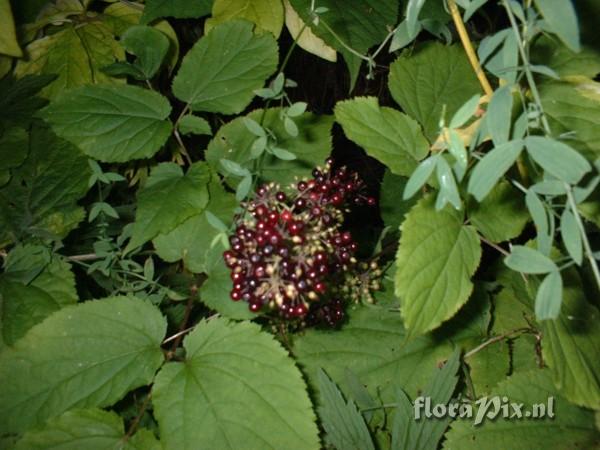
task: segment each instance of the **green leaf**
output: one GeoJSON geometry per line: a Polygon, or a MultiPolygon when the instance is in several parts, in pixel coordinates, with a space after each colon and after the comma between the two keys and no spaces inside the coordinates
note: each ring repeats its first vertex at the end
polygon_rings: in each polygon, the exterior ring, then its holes
{"type": "Polygon", "coordinates": [[[577,184],[585,174],[591,170],[591,166],[588,161],[571,147],[563,143],[547,137],[535,136],[530,136],[525,139],[525,145],[529,154],[545,171],[561,180],[571,184],[577,184]]]}
{"type": "Polygon", "coordinates": [[[550,253],[553,237],[549,231],[549,224],[548,220],[553,218],[548,215],[545,205],[536,194],[533,190],[529,189],[526,194],[525,199],[527,207],[535,225],[537,233],[537,238],[536,238],[538,250],[540,250],[543,254],[547,255],[550,253]]]}
{"type": "MultiPolygon", "coordinates": [[[[68,263],[56,256],[35,275],[31,281],[21,281],[19,277],[15,277],[15,268],[7,268],[6,273],[0,277],[0,287],[2,336],[6,344],[12,345],[19,339],[33,326],[39,323],[56,311],[65,306],[77,303],[78,297],[75,287],[75,278],[68,263]]],[[[34,250],[31,246],[18,247],[10,253],[12,258],[15,252],[23,253],[34,250]]],[[[34,267],[29,266],[19,267],[19,272],[37,270],[38,263],[34,263],[34,267]]]]}
{"type": "Polygon", "coordinates": [[[481,98],[480,94],[476,94],[463,105],[459,109],[453,116],[448,127],[453,129],[460,128],[472,118],[475,114],[481,98]]]}
{"type": "Polygon", "coordinates": [[[271,32],[275,37],[279,37],[284,23],[284,10],[281,0],[214,0],[212,11],[212,17],[205,22],[205,32],[208,32],[219,24],[232,20],[239,19],[245,19],[257,25],[259,29],[265,30],[271,32]]]}
{"type": "Polygon", "coordinates": [[[121,43],[127,52],[132,54],[137,57],[135,65],[139,67],[147,80],[151,79],[157,73],[167,54],[170,46],[169,40],[163,33],[156,29],[148,26],[133,26],[126,31],[121,37],[121,43]]]}
{"type": "Polygon", "coordinates": [[[161,163],[153,170],[144,187],[138,193],[138,200],[136,218],[131,234],[131,239],[127,247],[126,252],[141,245],[160,234],[170,232],[187,219],[204,211],[209,199],[208,190],[208,184],[210,180],[210,171],[203,161],[192,165],[185,175],[180,167],[174,163],[161,163]]]}
{"type": "Polygon", "coordinates": [[[57,134],[78,146],[86,154],[98,160],[106,162],[123,162],[153,156],[164,144],[171,132],[172,126],[168,118],[172,108],[167,99],[158,93],[134,86],[113,87],[109,86],[86,86],[68,92],[55,101],[43,111],[43,118],[50,123],[57,134]]]}
{"type": "Polygon", "coordinates": [[[220,162],[221,166],[229,173],[237,176],[244,177],[251,174],[250,172],[239,164],[237,162],[226,159],[221,159],[220,162]]]}
{"type": "Polygon", "coordinates": [[[467,213],[471,223],[489,240],[497,243],[506,241],[518,237],[522,232],[525,226],[530,219],[528,212],[523,201],[522,195],[506,181],[500,181],[492,190],[481,203],[474,201],[470,202],[467,213]]]}
{"type": "Polygon", "coordinates": [[[222,255],[223,248],[217,245],[213,248],[206,251],[204,264],[204,270],[207,274],[208,278],[202,285],[199,292],[200,300],[210,308],[225,317],[237,320],[253,319],[258,315],[250,311],[246,302],[235,302],[230,298],[230,293],[233,288],[233,283],[230,276],[231,274],[230,270],[225,266],[222,255]]]}
{"type": "Polygon", "coordinates": [[[403,199],[405,200],[414,196],[417,191],[423,187],[437,166],[437,157],[432,156],[422,161],[413,172],[406,184],[403,194],[403,199]]]}
{"type": "Polygon", "coordinates": [[[242,179],[238,185],[236,191],[235,197],[238,202],[242,202],[246,198],[252,187],[252,182],[253,180],[251,175],[245,175],[242,179]]]}
{"type": "Polygon", "coordinates": [[[184,362],[166,364],[159,373],[153,387],[153,401],[163,443],[166,449],[227,448],[262,449],[269,448],[279,449],[288,448],[291,442],[296,450],[319,448],[318,432],[306,388],[299,371],[280,344],[269,334],[261,331],[259,326],[248,322],[236,323],[219,318],[208,321],[203,321],[185,339],[186,358],[184,362]]]}
{"type": "Polygon", "coordinates": [[[556,0],[535,0],[536,5],[547,23],[546,29],[556,34],[572,51],[576,52],[580,51],[579,27],[577,17],[573,5],[570,1],[556,0]]]}
{"type": "Polygon", "coordinates": [[[330,380],[323,370],[319,370],[318,375],[320,397],[322,401],[322,405],[319,409],[319,415],[326,433],[326,438],[336,449],[361,450],[374,450],[375,448],[368,429],[362,416],[358,410],[355,403],[350,399],[346,402],[335,383],[330,380]]]}
{"type": "Polygon", "coordinates": [[[291,161],[297,159],[296,155],[293,154],[293,153],[281,148],[276,147],[272,149],[272,151],[273,155],[279,159],[286,161],[291,161]]]}
{"type": "Polygon", "coordinates": [[[591,161],[600,157],[600,95],[597,90],[600,84],[587,79],[578,78],[571,83],[543,83],[540,87],[540,94],[545,113],[548,117],[551,128],[555,136],[566,132],[571,134],[568,144],[579,151],[591,161]]]}
{"type": "Polygon", "coordinates": [[[253,134],[258,137],[264,137],[266,136],[266,132],[260,124],[254,120],[248,117],[244,117],[242,120],[247,129],[253,134]]]}
{"type": "Polygon", "coordinates": [[[262,87],[267,77],[275,71],[278,59],[277,44],[272,34],[255,35],[252,31],[252,23],[237,20],[227,22],[217,26],[209,33],[198,41],[183,59],[180,69],[173,82],[173,92],[179,99],[188,103],[193,110],[234,114],[239,113],[248,106],[254,95],[254,90],[262,87]]]}
{"type": "Polygon", "coordinates": [[[0,240],[18,240],[27,235],[32,235],[55,239],[63,238],[84,216],[84,211],[75,204],[88,191],[88,180],[91,174],[86,157],[76,148],[67,142],[57,138],[49,129],[37,125],[32,128],[30,133],[29,154],[25,162],[17,169],[13,169],[10,183],[0,190],[0,240]]]}
{"type": "Polygon", "coordinates": [[[537,321],[556,319],[560,312],[561,307],[563,290],[561,274],[558,270],[556,270],[549,273],[543,280],[538,289],[535,302],[535,311],[537,321]]]}
{"type": "Polygon", "coordinates": [[[76,409],[67,412],[56,418],[49,420],[42,429],[27,432],[17,443],[14,450],[43,450],[59,448],[63,450],[104,450],[108,449],[131,450],[160,450],[161,446],[151,432],[145,429],[138,429],[134,435],[126,440],[123,419],[113,412],[109,412],[98,409],[76,409]]]}
{"type": "MultiPolygon", "coordinates": [[[[532,411],[535,404],[541,404],[548,406],[549,396],[554,398],[553,410],[554,418],[524,417],[518,420],[499,417],[495,420],[487,420],[479,426],[474,426],[472,420],[457,420],[452,423],[450,431],[445,435],[446,439],[443,445],[444,450],[465,450],[496,449],[500,442],[502,448],[514,450],[529,450],[533,448],[551,450],[563,450],[567,448],[592,448],[597,440],[597,433],[595,429],[593,412],[579,408],[571,404],[555,390],[552,384],[549,370],[534,369],[530,371],[518,373],[505,380],[493,390],[492,395],[506,396],[510,402],[523,403],[523,412],[532,411]]],[[[473,405],[474,413],[478,408],[473,405]]]]}
{"type": "Polygon", "coordinates": [[[561,217],[560,228],[561,237],[569,255],[578,265],[581,265],[583,257],[582,237],[574,215],[569,209],[565,209],[561,217]]]}
{"type": "Polygon", "coordinates": [[[398,253],[396,258],[397,270],[394,281],[396,295],[402,299],[402,316],[409,331],[414,336],[436,328],[455,314],[468,299],[474,287],[470,279],[478,266],[481,255],[479,240],[473,227],[463,225],[463,213],[447,208],[437,212],[433,206],[433,195],[423,199],[410,211],[401,227],[401,236],[398,253]]]}
{"type": "Polygon", "coordinates": [[[593,79],[600,71],[600,55],[596,50],[583,46],[579,52],[574,52],[568,48],[559,41],[547,35],[541,35],[532,46],[531,53],[531,61],[535,64],[542,64],[552,68],[560,77],[577,76],[583,76],[593,79]]]}
{"type": "MultiPolygon", "coordinates": [[[[415,417],[416,406],[413,408],[410,402],[402,401],[407,396],[401,391],[401,400],[397,408],[392,425],[392,450],[410,449],[415,450],[436,450],[439,442],[451,419],[450,417],[440,420],[425,420],[421,414],[420,421],[415,417]]],[[[456,351],[441,369],[435,369],[435,373],[429,384],[420,397],[422,399],[429,398],[432,404],[448,404],[456,387],[458,380],[457,372],[460,366],[460,352],[456,351]]]]}
{"type": "Polygon", "coordinates": [[[3,54],[16,57],[21,57],[23,54],[19,46],[16,33],[11,7],[9,0],[0,0],[0,26],[2,30],[0,34],[0,54],[3,54]]]}
{"type": "Polygon", "coordinates": [[[597,307],[591,304],[586,298],[581,278],[575,272],[563,272],[564,284],[561,312],[556,320],[545,320],[539,323],[543,334],[542,345],[542,353],[544,360],[551,369],[553,382],[563,396],[575,404],[596,410],[600,409],[600,361],[597,356],[600,351],[600,313],[597,307]]]}
{"type": "Polygon", "coordinates": [[[178,127],[180,132],[184,135],[192,134],[197,135],[212,135],[212,131],[209,123],[203,118],[197,116],[191,115],[185,115],[178,123],[178,127]]]}
{"type": "Polygon", "coordinates": [[[115,297],[103,300],[92,301],[62,309],[31,329],[15,346],[0,353],[0,430],[1,434],[21,432],[63,412],[74,407],[108,406],[120,399],[130,390],[149,383],[163,360],[160,346],[166,331],[166,322],[157,308],[136,298],[126,297],[115,297]]]}
{"type": "Polygon", "coordinates": [[[384,40],[389,30],[393,29],[397,21],[399,9],[397,0],[319,0],[318,6],[327,9],[320,16],[320,21],[318,25],[314,24],[310,12],[312,0],[290,0],[290,4],[306,24],[310,26],[312,32],[330,46],[342,54],[350,73],[350,92],[353,88],[363,61],[348,50],[346,45],[363,55],[367,54],[368,50],[384,40]],[[322,24],[326,23],[327,27],[322,24]]]}
{"type": "MultiPolygon", "coordinates": [[[[333,123],[333,116],[319,116],[307,112],[295,119],[299,129],[298,137],[292,137],[287,134],[280,119],[280,108],[271,108],[266,111],[263,127],[269,129],[274,135],[277,142],[277,147],[286,149],[296,155],[296,160],[286,161],[282,160],[272,155],[265,155],[261,177],[266,182],[274,181],[283,184],[291,183],[295,176],[300,177],[310,176],[312,169],[323,162],[331,154],[331,130],[333,123]]],[[[247,129],[241,117],[237,117],[221,127],[209,144],[206,154],[206,159],[213,168],[223,174],[228,175],[223,169],[219,161],[223,158],[236,162],[250,170],[254,170],[255,158],[250,151],[257,137],[247,129]]],[[[264,110],[255,110],[246,117],[259,121],[264,110]]],[[[235,180],[226,180],[230,183],[235,180]]]]}
{"type": "Polygon", "coordinates": [[[35,112],[39,109],[47,104],[47,101],[37,96],[40,91],[57,77],[53,75],[27,75],[20,79],[15,80],[11,77],[5,77],[0,80],[0,119],[8,123],[15,122],[24,127],[30,123],[35,112]]]}
{"type": "Polygon", "coordinates": [[[523,146],[523,141],[519,140],[513,140],[496,147],[487,153],[474,169],[470,177],[468,185],[468,191],[480,202],[486,197],[500,179],[515,162],[521,153],[523,146]]]}
{"type": "Polygon", "coordinates": [[[25,48],[25,52],[29,58],[20,60],[15,67],[15,74],[19,79],[25,75],[54,74],[58,75],[57,79],[42,90],[42,95],[47,98],[55,98],[67,90],[85,85],[96,84],[122,84],[123,80],[113,78],[102,72],[102,68],[115,62],[125,59],[124,50],[116,40],[114,35],[108,26],[101,21],[87,21],[84,25],[69,25],[63,30],[40,39],[35,40],[25,48]]]}
{"type": "Polygon", "coordinates": [[[457,210],[461,208],[461,200],[453,173],[450,167],[444,158],[441,157],[436,159],[436,173],[438,182],[440,187],[440,191],[438,195],[438,200],[436,203],[436,210],[440,210],[445,206],[447,202],[451,203],[457,210]]]}
{"type": "Polygon", "coordinates": [[[433,142],[439,133],[439,121],[445,106],[446,117],[452,117],[467,101],[480,92],[480,88],[475,75],[461,46],[445,46],[440,43],[432,43],[424,46],[418,51],[411,55],[407,52],[402,54],[390,67],[389,88],[394,99],[408,115],[417,120],[423,127],[426,137],[433,142]]]}
{"type": "Polygon", "coordinates": [[[372,97],[361,97],[337,103],[335,110],[336,119],[342,126],[348,138],[365,148],[368,154],[388,166],[393,174],[409,176],[415,169],[419,161],[427,155],[429,147],[418,124],[406,115],[392,108],[380,107],[376,98],[372,97]]]}
{"type": "Polygon", "coordinates": [[[210,14],[213,0],[147,0],[140,23],[147,24],[159,18],[167,17],[182,18],[199,18],[210,14]]]}
{"type": "Polygon", "coordinates": [[[544,274],[558,270],[556,264],[548,257],[536,250],[525,246],[517,245],[512,247],[510,255],[506,257],[504,261],[507,266],[513,270],[528,274],[544,274]]]}
{"type": "Polygon", "coordinates": [[[183,222],[171,231],[157,236],[153,241],[158,256],[165,261],[171,263],[182,260],[186,269],[194,273],[208,272],[207,260],[211,244],[218,232],[209,222],[207,215],[209,211],[227,225],[231,222],[237,203],[233,195],[226,192],[214,175],[208,187],[210,199],[204,212],[193,216],[183,222]]]}
{"type": "Polygon", "coordinates": [[[405,214],[410,210],[415,203],[418,197],[413,197],[407,201],[402,198],[403,192],[406,192],[407,181],[406,177],[395,175],[389,169],[384,173],[383,181],[381,186],[379,204],[381,216],[386,226],[390,227],[394,230],[397,230],[404,219],[405,214]]]}
{"type": "Polygon", "coordinates": [[[494,92],[486,113],[485,117],[487,129],[491,136],[495,146],[499,146],[509,141],[510,134],[511,118],[513,102],[512,94],[510,85],[505,85],[494,92]]]}
{"type": "Polygon", "coordinates": [[[393,287],[390,282],[391,299],[380,298],[377,305],[350,306],[347,311],[349,319],[339,331],[308,329],[301,335],[295,336],[293,351],[313,388],[318,389],[318,370],[322,367],[344,392],[348,392],[346,372],[350,368],[366,387],[371,395],[385,404],[396,401],[398,386],[413,397],[424,391],[435,370],[452,352],[454,347],[471,348],[484,341],[490,318],[488,299],[476,294],[455,318],[433,333],[407,339],[407,334],[397,309],[398,299],[393,296],[393,287]]]}

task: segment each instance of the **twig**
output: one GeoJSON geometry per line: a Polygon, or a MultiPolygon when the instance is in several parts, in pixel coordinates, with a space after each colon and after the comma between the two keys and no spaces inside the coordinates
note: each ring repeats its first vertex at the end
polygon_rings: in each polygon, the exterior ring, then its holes
{"type": "Polygon", "coordinates": [[[171,349],[166,359],[171,359],[173,356],[182,339],[188,323],[190,317],[194,302],[194,298],[197,294],[199,288],[194,284],[190,289],[190,295],[187,302],[183,320],[180,325],[179,332],[175,336],[171,349]]]}
{"type": "Polygon", "coordinates": [[[194,329],[197,326],[195,325],[178,332],[175,334],[167,338],[163,341],[161,345],[167,344],[168,343],[181,336],[186,334],[190,331],[194,329]]]}
{"type": "Polygon", "coordinates": [[[508,251],[496,244],[490,241],[481,235],[479,235],[479,239],[484,243],[489,246],[493,248],[505,256],[509,256],[510,254],[508,251]]]}
{"type": "Polygon", "coordinates": [[[580,232],[584,249],[589,262],[597,284],[597,285],[600,290],[600,272],[592,250],[582,221],[580,215],[577,210],[577,206],[574,198],[572,192],[571,186],[565,183],[567,194],[568,202],[580,232]]]}
{"type": "Polygon", "coordinates": [[[68,256],[65,258],[69,261],[77,262],[86,261],[91,261],[96,260],[102,258],[100,256],[94,253],[89,253],[91,254],[85,254],[68,256]]]}
{"type": "Polygon", "coordinates": [[[482,68],[476,53],[473,47],[470,39],[459,11],[454,0],[448,0],[448,5],[455,26],[459,35],[461,42],[473,69],[486,95],[492,96],[493,90],[482,68]]]}
{"type": "Polygon", "coordinates": [[[533,332],[533,330],[529,328],[520,328],[522,329],[513,330],[498,336],[493,337],[468,352],[464,356],[464,360],[472,356],[485,348],[490,345],[496,342],[503,340],[508,337],[517,334],[521,334],[527,332],[533,332]]]}
{"type": "Polygon", "coordinates": [[[137,429],[141,420],[147,409],[150,403],[151,397],[151,390],[146,397],[137,415],[132,422],[127,432],[121,441],[127,442],[133,435],[137,429]]]}
{"type": "Polygon", "coordinates": [[[175,137],[180,147],[181,153],[183,154],[189,165],[192,165],[192,161],[187,149],[183,142],[178,130],[175,127],[173,130],[173,134],[175,137]]]}

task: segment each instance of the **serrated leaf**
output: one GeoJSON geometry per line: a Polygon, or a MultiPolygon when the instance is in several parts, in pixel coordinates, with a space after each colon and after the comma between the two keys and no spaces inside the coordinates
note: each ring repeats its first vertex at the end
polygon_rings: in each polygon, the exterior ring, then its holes
{"type": "Polygon", "coordinates": [[[223,247],[217,245],[212,249],[206,251],[204,263],[204,270],[207,274],[208,278],[202,285],[199,292],[199,297],[202,302],[210,308],[225,317],[237,320],[243,320],[255,318],[257,314],[251,312],[246,302],[235,302],[230,298],[230,293],[233,288],[233,283],[230,276],[230,271],[225,265],[222,256],[223,247]]]}
{"type": "Polygon", "coordinates": [[[470,279],[478,266],[481,255],[479,240],[473,227],[463,225],[463,213],[447,208],[437,212],[433,205],[433,196],[429,195],[414,206],[401,227],[402,234],[396,259],[397,269],[394,281],[396,295],[402,299],[402,316],[411,335],[418,335],[438,327],[441,323],[452,317],[468,299],[474,287],[470,279]]]}
{"type": "Polygon", "coordinates": [[[208,203],[208,184],[210,180],[210,171],[204,162],[198,162],[191,166],[185,175],[180,167],[174,163],[161,163],[153,170],[144,187],[138,193],[138,200],[135,223],[133,227],[130,241],[125,252],[132,250],[162,233],[168,233],[187,219],[202,212],[208,203]]]}
{"type": "Polygon", "coordinates": [[[10,3],[9,0],[0,0],[0,26],[3,31],[0,35],[0,53],[3,54],[16,57],[21,57],[22,53],[18,42],[10,3]]]}
{"type": "Polygon", "coordinates": [[[597,92],[600,84],[587,79],[575,78],[572,83],[561,83],[553,82],[540,84],[540,95],[544,109],[549,121],[552,130],[555,135],[563,133],[571,133],[568,144],[580,152],[591,161],[600,157],[600,96],[597,92]]]}
{"type": "Polygon", "coordinates": [[[96,84],[122,84],[123,80],[113,78],[102,72],[101,68],[126,58],[123,49],[116,40],[114,35],[108,26],[101,21],[90,21],[78,26],[69,25],[61,31],[33,41],[24,49],[29,58],[19,61],[15,68],[15,75],[19,78],[29,74],[54,74],[59,76],[42,90],[42,95],[47,98],[55,98],[66,91],[85,85],[96,84]]]}
{"type": "MultiPolygon", "coordinates": [[[[265,115],[263,126],[273,132],[277,141],[277,147],[284,148],[296,155],[297,159],[290,161],[281,160],[272,155],[265,155],[261,173],[261,177],[265,182],[273,181],[286,184],[292,181],[295,176],[301,177],[309,176],[313,168],[322,163],[331,152],[331,128],[333,124],[333,116],[319,116],[307,112],[295,119],[299,129],[298,137],[292,137],[287,134],[279,117],[281,108],[269,108],[265,115]]],[[[216,170],[223,173],[223,169],[218,162],[222,157],[236,162],[249,170],[253,170],[256,156],[249,151],[257,138],[245,128],[241,118],[236,118],[220,128],[209,144],[206,156],[207,161],[216,170]]],[[[255,110],[247,116],[257,121],[262,117],[263,110],[255,110]]]]}
{"type": "Polygon", "coordinates": [[[574,7],[570,1],[554,0],[535,0],[536,5],[547,23],[547,27],[559,37],[572,51],[577,52],[580,50],[579,30],[578,22],[574,7]]]}
{"type": "Polygon", "coordinates": [[[558,270],[556,270],[549,273],[543,280],[538,289],[535,302],[535,309],[536,319],[539,321],[556,319],[560,312],[562,300],[563,290],[561,274],[558,270]]]}
{"type": "Polygon", "coordinates": [[[423,127],[425,135],[431,142],[437,137],[439,130],[439,121],[445,106],[446,117],[452,117],[467,101],[480,92],[480,88],[478,82],[462,48],[458,45],[446,46],[440,43],[426,44],[417,52],[411,55],[407,53],[400,56],[390,67],[389,88],[394,99],[408,115],[417,120],[423,127]]]}
{"type": "MultiPolygon", "coordinates": [[[[418,421],[415,416],[416,410],[407,399],[405,394],[401,391],[400,400],[392,426],[392,450],[401,450],[405,449],[418,450],[434,450],[438,449],[438,443],[450,422],[451,418],[447,417],[441,420],[424,420],[422,415],[418,421]]],[[[460,365],[460,353],[456,351],[441,369],[436,369],[433,377],[421,396],[422,399],[429,398],[432,404],[440,404],[447,405],[450,400],[458,382],[457,372],[460,365]]]]}
{"type": "Polygon", "coordinates": [[[293,351],[313,388],[318,390],[317,373],[322,367],[344,392],[349,392],[345,374],[347,369],[351,369],[366,387],[370,394],[385,404],[396,402],[397,387],[401,386],[408,395],[414,397],[424,390],[434,373],[434,369],[452,353],[454,347],[471,348],[484,341],[490,319],[490,301],[480,295],[474,295],[457,316],[434,333],[407,339],[407,333],[397,309],[398,298],[393,295],[393,286],[390,281],[385,298],[379,296],[377,305],[350,306],[347,311],[349,319],[339,331],[307,329],[304,334],[295,337],[293,351]]]}
{"type": "Polygon", "coordinates": [[[383,178],[379,201],[379,207],[381,216],[386,226],[394,230],[398,230],[400,224],[404,219],[404,215],[409,211],[419,197],[414,197],[408,200],[399,200],[405,191],[407,183],[406,177],[394,175],[387,169],[383,178]]]}
{"type": "Polygon", "coordinates": [[[56,418],[50,419],[42,429],[27,432],[16,444],[15,450],[46,450],[50,448],[60,448],[64,450],[104,450],[108,449],[131,450],[161,450],[160,444],[149,430],[140,429],[131,437],[125,438],[123,419],[113,412],[109,412],[98,409],[73,409],[56,418]]]}
{"type": "Polygon", "coordinates": [[[148,303],[132,297],[115,297],[107,299],[92,301],[62,309],[31,329],[15,346],[0,353],[0,430],[2,434],[21,432],[63,412],[74,407],[108,406],[120,399],[130,390],[149,383],[163,360],[160,346],[166,331],[166,322],[158,309],[148,303]]]}
{"type": "Polygon", "coordinates": [[[523,142],[519,140],[513,140],[496,147],[486,154],[473,170],[468,183],[468,192],[472,194],[480,203],[483,200],[509,168],[513,165],[519,156],[523,148],[523,142]]]}
{"type": "Polygon", "coordinates": [[[505,143],[509,140],[511,124],[511,119],[513,99],[510,85],[505,85],[495,91],[489,104],[485,117],[487,129],[491,136],[495,146],[501,145],[505,143]]]}
{"type": "Polygon", "coordinates": [[[547,137],[535,136],[530,136],[524,139],[525,145],[529,154],[545,171],[561,180],[571,184],[577,184],[585,174],[591,170],[591,166],[588,161],[571,147],[563,143],[547,137]]]}
{"type": "Polygon", "coordinates": [[[181,66],[173,82],[173,92],[179,99],[188,103],[193,110],[234,114],[241,112],[250,102],[254,95],[254,90],[262,87],[266,78],[276,70],[278,57],[277,43],[271,34],[254,35],[252,29],[252,24],[245,21],[235,20],[218,25],[209,33],[198,41],[183,59],[181,66]]]}
{"type": "Polygon", "coordinates": [[[497,243],[513,239],[519,236],[522,232],[530,218],[521,195],[507,181],[500,181],[492,190],[481,203],[475,202],[470,203],[467,213],[471,222],[487,239],[497,243]]]}
{"type": "Polygon", "coordinates": [[[579,265],[581,265],[583,258],[583,250],[581,233],[574,215],[567,207],[563,212],[560,223],[560,232],[563,243],[570,257],[579,265]]]}
{"type": "MultiPolygon", "coordinates": [[[[15,277],[15,268],[9,268],[0,278],[1,322],[2,337],[6,344],[12,345],[27,332],[30,328],[39,323],[56,311],[63,307],[77,303],[78,297],[75,287],[75,278],[68,263],[54,256],[51,262],[43,266],[42,270],[38,272],[36,260],[33,268],[29,264],[20,266],[17,273],[37,271],[31,281],[23,280],[21,276],[15,277]]],[[[20,253],[33,251],[32,246],[16,247],[11,254],[16,251],[20,253]]]]}
{"type": "Polygon", "coordinates": [[[39,92],[57,77],[54,75],[27,75],[17,80],[10,77],[0,78],[0,118],[7,123],[15,122],[22,127],[27,126],[31,121],[32,117],[36,111],[47,104],[47,101],[38,96],[39,92]]]}
{"type": "MultiPolygon", "coordinates": [[[[546,417],[542,419],[533,417],[509,420],[499,417],[495,420],[487,420],[479,426],[474,426],[471,420],[457,420],[453,422],[442,447],[446,450],[473,450],[497,448],[500,441],[503,448],[514,450],[529,450],[533,448],[543,448],[549,450],[562,450],[568,448],[592,448],[597,438],[594,422],[593,412],[579,408],[571,404],[557,392],[552,384],[549,370],[534,369],[516,374],[501,383],[493,390],[492,395],[505,396],[512,402],[523,404],[523,413],[533,410],[533,404],[544,404],[548,413],[548,397],[554,397],[554,415],[552,419],[546,417]]],[[[475,404],[473,411],[477,411],[475,404]]]]}
{"type": "Polygon", "coordinates": [[[151,79],[157,73],[167,54],[170,46],[169,39],[160,31],[152,27],[140,25],[142,26],[134,26],[128,29],[121,37],[120,41],[127,52],[136,56],[136,66],[139,67],[147,80],[151,79]]]}
{"type": "Polygon", "coordinates": [[[199,18],[209,14],[212,6],[213,0],[147,0],[140,23],[147,24],[159,18],[167,17],[182,18],[199,18]]]}
{"type": "Polygon", "coordinates": [[[284,12],[281,0],[214,0],[212,8],[212,17],[205,22],[205,32],[208,32],[219,24],[232,20],[239,19],[245,19],[257,25],[259,29],[265,30],[271,32],[275,37],[279,37],[284,23],[284,12]]]}
{"type": "Polygon", "coordinates": [[[561,77],[576,76],[584,76],[593,79],[600,71],[600,54],[592,48],[586,47],[582,47],[579,52],[574,52],[568,48],[557,39],[554,39],[547,35],[541,35],[532,46],[531,53],[531,61],[535,64],[542,64],[548,66],[561,77]]]}
{"type": "Polygon", "coordinates": [[[26,235],[33,235],[53,239],[61,239],[84,217],[84,211],[75,204],[88,191],[88,180],[91,174],[86,157],[76,148],[67,142],[58,138],[48,129],[37,124],[30,130],[29,154],[24,163],[17,169],[13,169],[11,181],[0,190],[0,240],[19,240],[26,235]]]}
{"type": "Polygon", "coordinates": [[[581,279],[576,272],[567,270],[562,272],[564,285],[561,310],[560,314],[556,320],[546,320],[539,323],[543,334],[542,347],[542,353],[544,360],[551,369],[553,382],[558,389],[569,401],[578,405],[596,410],[600,409],[600,361],[596,356],[600,350],[600,313],[597,307],[587,300],[581,279]]]}
{"type": "Polygon", "coordinates": [[[165,449],[226,448],[262,449],[267,448],[287,448],[292,442],[295,450],[319,448],[318,432],[305,386],[299,371],[283,349],[270,334],[261,331],[260,326],[247,322],[235,323],[219,318],[202,322],[185,339],[186,358],[184,362],[166,364],[158,374],[153,389],[153,402],[165,449]]]}
{"type": "Polygon", "coordinates": [[[417,166],[419,161],[427,155],[429,148],[418,124],[413,120],[404,114],[391,108],[380,107],[376,98],[372,97],[361,97],[337,103],[335,110],[336,120],[341,124],[347,137],[366,149],[368,154],[388,166],[392,172],[398,175],[409,176],[417,166]]]}
{"type": "Polygon", "coordinates": [[[320,0],[318,4],[320,17],[321,21],[327,22],[328,27],[314,23],[310,12],[312,0],[289,0],[289,2],[305,23],[309,25],[314,34],[320,38],[328,45],[341,53],[350,71],[350,90],[352,90],[358,76],[360,67],[363,61],[348,50],[347,46],[365,56],[370,48],[382,42],[388,33],[396,25],[399,10],[397,1],[391,0],[347,0],[342,2],[338,0],[320,0]]]}
{"type": "Polygon", "coordinates": [[[284,0],[285,14],[285,24],[291,36],[297,43],[297,45],[306,51],[330,62],[336,62],[337,58],[336,50],[327,45],[323,40],[315,35],[290,4],[288,0],[284,0]]]}
{"type": "Polygon", "coordinates": [[[178,127],[180,132],[184,135],[192,134],[197,135],[212,135],[212,131],[209,123],[204,119],[200,117],[192,115],[185,115],[178,123],[178,127]]]}
{"type": "Polygon", "coordinates": [[[322,405],[319,409],[319,415],[326,433],[326,438],[336,449],[361,450],[374,450],[375,448],[368,429],[362,416],[359,412],[355,403],[351,400],[345,401],[341,393],[335,383],[331,381],[322,369],[318,373],[319,391],[322,405]]]}
{"type": "Polygon", "coordinates": [[[528,274],[544,274],[558,270],[556,264],[548,257],[537,250],[525,246],[517,245],[512,247],[510,255],[504,259],[504,263],[513,270],[528,274]]]}
{"type": "Polygon", "coordinates": [[[171,132],[172,126],[168,118],[172,108],[167,99],[158,93],[134,86],[113,87],[109,86],[86,86],[68,92],[42,111],[44,119],[50,123],[57,134],[75,144],[86,154],[98,160],[106,162],[125,162],[133,159],[148,158],[154,155],[164,144],[171,132]]]}

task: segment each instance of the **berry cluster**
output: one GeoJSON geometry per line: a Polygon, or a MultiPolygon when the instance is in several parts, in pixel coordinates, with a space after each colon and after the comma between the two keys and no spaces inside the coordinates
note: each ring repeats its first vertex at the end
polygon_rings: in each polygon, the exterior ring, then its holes
{"type": "Polygon", "coordinates": [[[223,255],[226,265],[230,269],[233,288],[230,295],[232,300],[247,302],[251,311],[256,312],[267,310],[278,312],[280,316],[287,319],[298,318],[335,325],[344,317],[343,301],[339,297],[348,269],[356,264],[355,254],[357,246],[349,232],[340,230],[344,217],[344,205],[374,205],[376,200],[363,194],[364,185],[357,175],[343,167],[334,170],[330,158],[324,168],[314,169],[312,179],[298,182],[285,193],[274,183],[262,186],[256,192],[253,199],[242,205],[245,213],[236,217],[236,231],[229,239],[231,247],[223,255]]]}

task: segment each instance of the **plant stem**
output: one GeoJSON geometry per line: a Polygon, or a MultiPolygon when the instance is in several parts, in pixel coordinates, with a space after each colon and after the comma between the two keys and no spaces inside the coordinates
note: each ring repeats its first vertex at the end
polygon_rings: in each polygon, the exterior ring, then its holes
{"type": "Polygon", "coordinates": [[[448,0],[448,4],[452,18],[460,38],[461,42],[473,69],[486,95],[492,96],[493,90],[482,68],[472,44],[459,11],[454,0],[448,0]]]}
{"type": "Polygon", "coordinates": [[[346,50],[364,61],[370,62],[370,58],[362,54],[351,47],[345,43],[325,21],[321,18],[319,18],[319,23],[323,25],[326,29],[346,50]]]}
{"type": "Polygon", "coordinates": [[[127,442],[133,435],[137,429],[141,420],[147,409],[150,403],[151,397],[151,391],[146,397],[144,401],[141,406],[137,416],[135,417],[122,440],[123,442],[127,442]]]}
{"type": "Polygon", "coordinates": [[[531,71],[529,61],[517,23],[511,9],[506,0],[501,0],[507,12],[508,17],[517,42],[519,51],[523,64],[523,69],[534,100],[539,110],[543,127],[547,135],[551,136],[552,134],[551,129],[546,117],[541,100],[541,98],[531,71]]]}
{"type": "Polygon", "coordinates": [[[91,254],[83,254],[79,255],[67,256],[67,260],[75,262],[84,261],[91,261],[96,260],[101,258],[98,255],[94,253],[89,253],[91,254]]]}
{"type": "Polygon", "coordinates": [[[517,334],[521,334],[527,332],[532,332],[531,328],[523,328],[519,329],[516,329],[495,337],[491,338],[468,352],[464,356],[464,360],[474,355],[488,346],[496,342],[503,340],[508,337],[517,334]]]}
{"type": "Polygon", "coordinates": [[[581,235],[584,248],[587,257],[593,272],[596,283],[600,290],[600,272],[596,261],[593,254],[583,223],[577,209],[577,205],[573,196],[571,187],[565,182],[567,193],[568,202],[571,210],[574,216],[581,235]]]}

